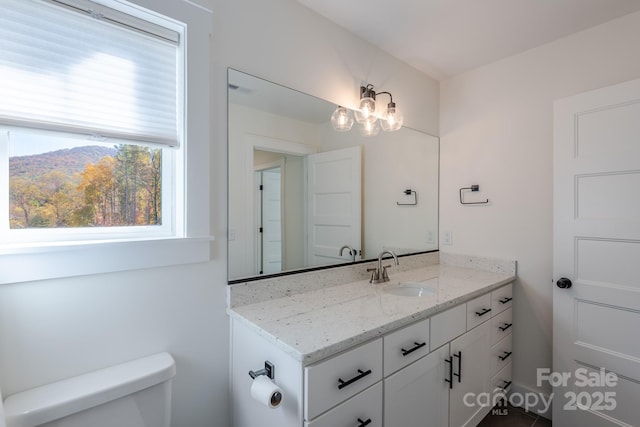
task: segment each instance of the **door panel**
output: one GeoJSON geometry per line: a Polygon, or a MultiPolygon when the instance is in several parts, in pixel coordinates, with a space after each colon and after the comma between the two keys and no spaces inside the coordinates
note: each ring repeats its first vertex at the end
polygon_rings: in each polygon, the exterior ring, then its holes
{"type": "Polygon", "coordinates": [[[640,342],[637,331],[640,319],[640,164],[640,79],[556,101],[554,115],[554,281],[562,277],[570,278],[574,285],[564,289],[554,286],[554,371],[570,375],[567,382],[554,388],[553,423],[560,425],[587,425],[591,426],[640,425],[640,412],[636,408],[640,390],[640,342]],[[585,372],[598,373],[602,370],[618,379],[612,387],[581,382],[585,372]],[[611,393],[609,402],[598,401],[605,392],[611,393]]]}
{"type": "Polygon", "coordinates": [[[307,156],[308,214],[308,265],[317,265],[332,264],[342,260],[347,261],[350,257],[342,258],[339,253],[339,249],[344,245],[349,245],[359,253],[361,246],[361,148],[358,146],[349,148],[315,154],[307,156]]]}
{"type": "Polygon", "coordinates": [[[282,196],[281,169],[280,167],[262,171],[262,252],[262,273],[265,274],[277,273],[282,271],[282,254],[283,250],[282,245],[283,240],[282,235],[282,196]]]}

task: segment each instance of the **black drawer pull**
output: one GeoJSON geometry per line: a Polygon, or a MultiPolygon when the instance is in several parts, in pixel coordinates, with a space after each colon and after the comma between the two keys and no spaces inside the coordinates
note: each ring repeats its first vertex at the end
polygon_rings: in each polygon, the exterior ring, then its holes
{"type": "Polygon", "coordinates": [[[339,378],[338,381],[339,382],[338,389],[341,389],[363,378],[372,373],[372,372],[373,371],[369,370],[363,372],[362,370],[358,369],[359,376],[358,374],[357,376],[345,381],[339,378]]]}
{"type": "Polygon", "coordinates": [[[498,356],[501,361],[503,361],[507,359],[512,353],[513,352],[506,352],[506,350],[502,356],[498,356]]]}
{"type": "Polygon", "coordinates": [[[486,308],[482,310],[484,311],[479,312],[475,312],[475,314],[479,317],[480,317],[492,311],[491,310],[490,308],[486,308]]]}
{"type": "Polygon", "coordinates": [[[406,356],[415,351],[421,348],[426,346],[426,342],[421,343],[415,342],[414,341],[415,346],[412,348],[408,350],[406,350],[403,348],[401,348],[402,354],[402,356],[406,356]]]}
{"type": "Polygon", "coordinates": [[[501,388],[504,390],[505,390],[513,383],[510,381],[503,380],[504,384],[505,383],[501,388]]]}
{"type": "Polygon", "coordinates": [[[505,331],[509,329],[512,325],[512,323],[505,323],[505,326],[503,326],[499,327],[500,330],[504,332],[505,331]]]}
{"type": "Polygon", "coordinates": [[[449,388],[452,389],[453,387],[453,357],[452,357],[448,359],[445,359],[445,363],[448,363],[449,365],[449,377],[447,380],[445,377],[445,382],[449,383],[449,388]]]}
{"type": "Polygon", "coordinates": [[[499,301],[501,304],[505,304],[509,302],[514,298],[511,297],[506,297],[504,298],[499,300],[499,301]]]}
{"type": "Polygon", "coordinates": [[[365,421],[364,421],[359,418],[357,419],[360,424],[359,423],[358,427],[364,427],[368,425],[372,422],[370,418],[365,421]]]}
{"type": "Polygon", "coordinates": [[[452,374],[458,378],[458,382],[461,383],[461,373],[462,355],[461,351],[458,351],[457,353],[452,356],[458,358],[458,371],[457,375],[456,373],[452,374]]]}

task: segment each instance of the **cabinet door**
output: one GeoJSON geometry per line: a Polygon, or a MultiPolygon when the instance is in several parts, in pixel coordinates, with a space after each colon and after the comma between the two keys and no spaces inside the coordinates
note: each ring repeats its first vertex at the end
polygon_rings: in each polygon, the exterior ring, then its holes
{"type": "Polygon", "coordinates": [[[449,369],[445,361],[449,356],[449,346],[446,345],[433,352],[385,379],[384,425],[394,427],[448,427],[448,417],[449,384],[445,382],[449,375],[449,369]]]}
{"type": "Polygon", "coordinates": [[[371,342],[305,368],[304,372],[305,404],[305,419],[310,421],[327,410],[364,390],[382,379],[382,371],[383,365],[382,361],[383,351],[382,338],[371,342]]]}
{"type": "Polygon", "coordinates": [[[383,387],[381,381],[368,389],[360,393],[310,422],[305,422],[304,427],[357,427],[361,426],[374,427],[382,427],[382,404],[383,387]]]}
{"type": "Polygon", "coordinates": [[[490,319],[492,315],[491,300],[491,294],[485,294],[466,303],[467,308],[466,325],[466,329],[469,330],[490,319]]]}
{"type": "Polygon", "coordinates": [[[477,403],[477,397],[489,391],[491,377],[490,368],[490,322],[485,322],[452,341],[450,346],[453,363],[454,382],[450,395],[450,427],[475,426],[490,409],[477,403]]]}
{"type": "Polygon", "coordinates": [[[435,315],[430,318],[430,350],[432,351],[461,335],[467,330],[466,325],[466,313],[467,311],[466,304],[461,304],[457,306],[435,315]]]}
{"type": "Polygon", "coordinates": [[[429,353],[429,319],[425,319],[407,327],[393,332],[385,336],[383,341],[384,351],[384,373],[385,377],[419,359],[429,353]]]}

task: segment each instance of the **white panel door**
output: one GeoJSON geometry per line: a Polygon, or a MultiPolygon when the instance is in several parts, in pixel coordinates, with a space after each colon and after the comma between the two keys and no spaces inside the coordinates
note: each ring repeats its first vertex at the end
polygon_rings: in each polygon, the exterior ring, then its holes
{"type": "Polygon", "coordinates": [[[261,274],[268,274],[277,273],[282,271],[282,257],[283,249],[282,244],[283,240],[282,235],[282,194],[281,167],[261,171],[262,179],[261,190],[262,202],[261,217],[262,245],[261,256],[262,260],[261,265],[261,274]]]}
{"type": "Polygon", "coordinates": [[[554,320],[553,370],[564,375],[567,381],[557,381],[554,389],[553,424],[563,426],[640,426],[640,332],[640,184],[640,79],[560,100],[555,103],[554,122],[554,320]]]}
{"type": "Polygon", "coordinates": [[[361,148],[358,146],[310,155],[307,158],[308,238],[308,245],[307,257],[308,265],[315,266],[335,263],[341,260],[348,261],[350,257],[342,258],[339,254],[339,249],[344,245],[349,245],[359,253],[361,248],[361,148]]]}

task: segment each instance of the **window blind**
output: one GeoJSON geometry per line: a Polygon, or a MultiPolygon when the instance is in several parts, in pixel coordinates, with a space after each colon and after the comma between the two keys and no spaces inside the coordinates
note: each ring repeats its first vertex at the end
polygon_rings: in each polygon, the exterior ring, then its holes
{"type": "Polygon", "coordinates": [[[0,0],[0,124],[10,125],[173,146],[179,146],[179,109],[178,101],[180,74],[178,63],[180,55],[178,43],[179,34],[149,22],[142,26],[137,19],[123,20],[123,13],[116,11],[110,15],[109,8],[99,5],[97,10],[90,7],[78,7],[92,2],[73,0],[67,6],[40,0],[0,0]]]}

